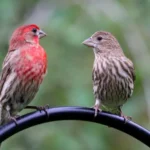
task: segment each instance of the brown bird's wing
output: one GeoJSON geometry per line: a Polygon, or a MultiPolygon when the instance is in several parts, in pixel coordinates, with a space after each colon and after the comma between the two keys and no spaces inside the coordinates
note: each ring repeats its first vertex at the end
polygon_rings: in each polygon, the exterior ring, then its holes
{"type": "Polygon", "coordinates": [[[129,58],[128,61],[129,62],[128,65],[129,69],[130,69],[133,81],[137,80],[136,79],[135,71],[134,66],[131,60],[129,58]]]}
{"type": "Polygon", "coordinates": [[[136,77],[134,67],[131,71],[133,80],[134,82],[136,79],[136,77]]]}

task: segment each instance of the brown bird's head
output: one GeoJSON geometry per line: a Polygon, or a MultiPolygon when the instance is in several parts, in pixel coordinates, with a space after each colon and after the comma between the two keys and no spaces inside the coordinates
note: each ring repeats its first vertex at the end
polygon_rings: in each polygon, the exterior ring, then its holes
{"type": "Polygon", "coordinates": [[[83,44],[89,47],[92,47],[94,51],[95,54],[101,53],[105,53],[107,54],[112,53],[110,54],[118,52],[121,54],[123,54],[123,52],[117,40],[111,33],[103,31],[99,31],[97,32],[96,32],[89,38],[84,41],[83,40],[83,44]]]}
{"type": "Polygon", "coordinates": [[[41,30],[40,29],[37,25],[33,24],[29,24],[31,25],[25,25],[18,28],[14,31],[11,37],[10,42],[10,48],[8,49],[15,49],[19,46],[26,43],[33,43],[37,44],[39,43],[39,39],[47,35],[45,34],[47,33],[45,33],[41,30]]]}

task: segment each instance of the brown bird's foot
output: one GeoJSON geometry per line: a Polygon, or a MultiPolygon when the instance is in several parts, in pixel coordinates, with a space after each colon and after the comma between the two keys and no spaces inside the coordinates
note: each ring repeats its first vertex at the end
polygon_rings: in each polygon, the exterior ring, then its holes
{"type": "Polygon", "coordinates": [[[47,106],[27,106],[24,108],[29,109],[35,109],[41,112],[42,111],[44,111],[46,114],[47,118],[49,118],[49,115],[46,109],[50,108],[49,107],[49,105],[45,105],[47,106]]]}
{"type": "Polygon", "coordinates": [[[131,116],[127,116],[123,115],[122,111],[121,113],[121,117],[125,118],[124,119],[124,122],[126,125],[127,121],[131,121],[132,119],[132,117],[131,116]]]}
{"type": "Polygon", "coordinates": [[[103,111],[100,109],[100,100],[96,99],[96,101],[94,107],[93,107],[95,111],[94,117],[96,117],[98,113],[99,112],[103,111]]]}
{"type": "Polygon", "coordinates": [[[93,108],[95,111],[94,117],[96,117],[98,113],[99,112],[103,111],[99,108],[100,107],[94,106],[93,108]]]}

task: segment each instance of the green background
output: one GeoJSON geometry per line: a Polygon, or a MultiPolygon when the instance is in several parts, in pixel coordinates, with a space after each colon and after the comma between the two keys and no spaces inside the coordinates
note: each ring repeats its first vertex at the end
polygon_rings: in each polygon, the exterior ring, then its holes
{"type": "MultiPolygon", "coordinates": [[[[63,106],[81,106],[92,107],[94,104],[91,75],[94,57],[92,49],[90,49],[81,44],[83,40],[91,36],[95,31],[102,30],[109,31],[117,38],[125,53],[134,63],[136,71],[136,78],[134,94],[123,107],[123,113],[131,117],[132,115],[133,121],[150,130],[150,45],[150,0],[48,0],[0,0],[0,63],[2,64],[4,58],[7,52],[8,46],[8,41],[14,29],[23,24],[36,23],[49,35],[41,40],[41,44],[46,50],[48,57],[48,73],[38,93],[32,103],[34,105],[44,105],[48,104],[52,107],[63,106]]],[[[2,144],[1,150],[51,150],[108,150],[148,150],[149,148],[135,139],[128,135],[112,128],[105,126],[88,122],[76,121],[62,121],[58,122],[42,124],[23,131],[11,137],[2,144]]],[[[21,114],[27,113],[27,111],[22,111],[21,114]]]]}

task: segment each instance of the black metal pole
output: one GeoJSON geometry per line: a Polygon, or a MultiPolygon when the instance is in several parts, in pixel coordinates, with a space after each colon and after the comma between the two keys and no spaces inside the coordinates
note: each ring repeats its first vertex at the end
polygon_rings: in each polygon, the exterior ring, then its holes
{"type": "Polygon", "coordinates": [[[27,114],[17,118],[17,121],[18,125],[16,126],[17,125],[13,122],[11,122],[5,125],[0,128],[0,143],[16,133],[32,126],[43,123],[48,122],[63,120],[81,120],[86,121],[93,122],[109,126],[124,132],[128,134],[137,139],[145,144],[150,147],[150,131],[146,129],[131,121],[124,122],[124,118],[111,114],[103,112],[98,113],[98,114],[95,118],[94,115],[94,110],[89,108],[77,107],[60,107],[56,108],[51,108],[47,109],[47,113],[49,114],[49,118],[47,118],[47,116],[45,112],[43,111],[38,111],[27,114]]]}

